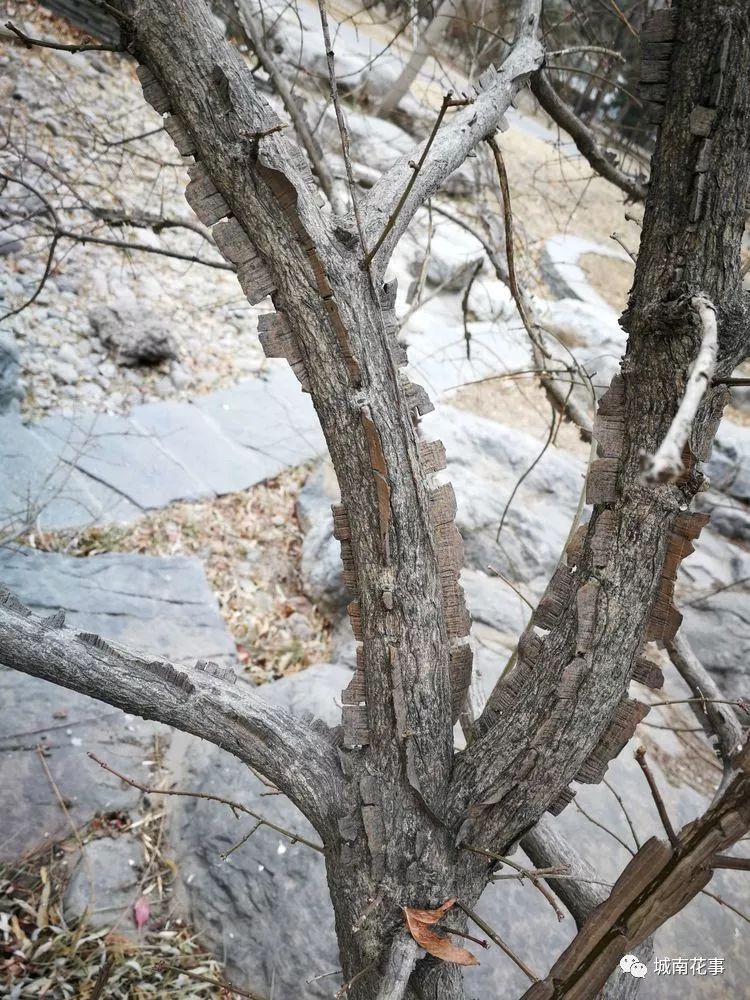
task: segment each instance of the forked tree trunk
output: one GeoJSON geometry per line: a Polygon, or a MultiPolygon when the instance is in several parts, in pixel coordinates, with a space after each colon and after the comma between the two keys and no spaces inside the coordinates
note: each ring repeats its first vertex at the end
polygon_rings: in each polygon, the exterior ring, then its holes
{"type": "MultiPolygon", "coordinates": [[[[453,755],[452,726],[465,694],[467,653],[450,495],[431,486],[430,473],[440,465],[440,447],[418,442],[414,424],[424,398],[400,376],[391,288],[381,286],[387,257],[417,207],[483,138],[493,134],[511,97],[540,63],[537,3],[523,0],[518,44],[499,74],[486,74],[475,102],[442,127],[398,219],[393,212],[419,155],[403,157],[361,206],[368,247],[387,222],[390,234],[367,271],[352,220],[327,220],[310,194],[310,175],[237,54],[227,47],[201,0],[134,0],[128,3],[130,50],[140,63],[144,91],[183,154],[196,157],[187,197],[237,271],[251,303],[271,294],[277,312],[262,322],[267,353],[287,357],[313,398],[339,481],[343,505],[334,513],[348,577],[358,596],[351,615],[361,647],[360,665],[346,694],[342,731],[326,734],[289,721],[290,747],[283,747],[283,712],[264,715],[257,698],[228,691],[217,676],[124,658],[84,637],[58,636],[0,600],[0,657],[9,664],[138,712],[139,686],[150,693],[144,713],[211,738],[206,719],[219,731],[214,740],[267,772],[305,810],[322,836],[341,957],[350,1000],[462,1000],[461,970],[431,957],[418,960],[400,907],[435,907],[454,895],[471,908],[487,883],[493,865],[466,846],[467,842],[504,854],[550,809],[564,804],[570,780],[596,781],[630,735],[642,709],[625,697],[646,639],[670,639],[678,623],[670,592],[677,564],[698,524],[684,513],[702,479],[694,461],[706,457],[723,404],[723,390],[710,388],[696,420],[683,481],[654,487],[641,482],[641,455],[657,450],[676,412],[701,333],[688,302],[699,292],[715,303],[719,318],[719,374],[727,374],[747,352],[748,316],[740,280],[739,251],[749,170],[750,14],[745,0],[713,4],[689,0],[662,15],[656,54],[661,81],[649,95],[664,120],[656,150],[633,291],[623,323],[630,335],[621,381],[614,384],[594,430],[605,453],[588,480],[594,515],[536,612],[521,644],[516,670],[498,686],[467,750],[453,755]]],[[[453,910],[442,926],[462,926],[453,910]]]]}

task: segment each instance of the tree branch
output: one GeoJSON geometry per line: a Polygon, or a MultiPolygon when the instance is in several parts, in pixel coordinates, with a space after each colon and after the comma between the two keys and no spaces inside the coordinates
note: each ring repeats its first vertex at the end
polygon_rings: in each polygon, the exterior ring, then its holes
{"type": "Polygon", "coordinates": [[[684,472],[683,457],[684,448],[688,444],[693,424],[703,397],[712,382],[718,349],[718,337],[715,305],[704,295],[700,294],[691,298],[691,306],[698,314],[702,328],[701,344],[686,386],[685,393],[669,429],[657,451],[653,456],[647,458],[644,470],[644,480],[649,484],[672,482],[684,472]]]}
{"type": "Polygon", "coordinates": [[[197,666],[179,666],[110,644],[99,637],[53,625],[32,615],[8,590],[0,591],[0,657],[6,666],[68,688],[147,719],[155,720],[202,738],[227,751],[266,776],[298,806],[324,838],[331,833],[331,805],[339,797],[341,778],[335,748],[323,735],[280,708],[267,703],[244,684],[233,684],[218,673],[197,666]]]}
{"type": "Polygon", "coordinates": [[[540,69],[530,77],[530,87],[542,108],[573,140],[579,152],[589,163],[596,173],[612,183],[635,201],[644,201],[646,196],[646,185],[618,168],[599,144],[593,130],[586,125],[558,95],[549,80],[544,70],[540,69]]]}
{"type": "Polygon", "coordinates": [[[123,52],[126,48],[122,45],[112,45],[93,43],[85,43],[67,44],[55,42],[51,40],[41,39],[31,37],[15,26],[12,21],[5,22],[5,27],[16,36],[26,48],[39,47],[72,53],[91,51],[98,52],[123,52]]]}
{"type": "Polygon", "coordinates": [[[311,131],[303,113],[295,99],[284,77],[263,44],[263,37],[256,25],[252,14],[243,0],[235,0],[235,4],[241,24],[248,37],[262,67],[266,71],[292,122],[298,137],[305,149],[325,195],[331,205],[335,207],[336,203],[332,177],[319,147],[311,131]]]}
{"type": "Polygon", "coordinates": [[[608,899],[593,912],[577,936],[551,969],[547,978],[526,992],[521,1000],[551,1000],[596,995],[618,964],[619,960],[687,904],[711,880],[713,856],[740,840],[750,827],[750,743],[733,759],[737,770],[725,793],[703,816],[684,827],[679,834],[674,848],[655,838],[648,841],[631,860],[616,883],[608,899]]]}
{"type": "Polygon", "coordinates": [[[741,746],[742,736],[742,726],[732,705],[724,703],[722,691],[698,659],[684,634],[681,630],[672,641],[666,642],[666,647],[673,664],[696,697],[689,702],[691,709],[705,728],[716,736],[719,753],[724,764],[725,772],[720,788],[721,792],[731,773],[731,759],[741,746]]]}
{"type": "MultiPolygon", "coordinates": [[[[417,210],[463,162],[475,147],[498,129],[511,102],[533,71],[540,66],[543,56],[543,47],[537,36],[541,3],[537,0],[524,0],[516,40],[510,53],[499,69],[489,71],[491,79],[487,80],[475,101],[456,115],[449,124],[443,126],[431,141],[431,155],[421,170],[373,262],[377,276],[384,272],[393,249],[417,210]]],[[[399,159],[370,190],[362,206],[363,226],[366,244],[371,247],[385,228],[412,177],[412,164],[419,161],[427,143],[427,139],[417,149],[399,159]]]]}

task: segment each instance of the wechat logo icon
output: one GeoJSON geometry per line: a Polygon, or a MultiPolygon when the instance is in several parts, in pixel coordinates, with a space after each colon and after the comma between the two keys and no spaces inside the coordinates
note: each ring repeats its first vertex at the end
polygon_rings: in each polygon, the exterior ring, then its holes
{"type": "Polygon", "coordinates": [[[619,964],[622,972],[627,973],[636,978],[642,978],[646,976],[648,970],[646,965],[640,962],[637,955],[629,954],[622,957],[619,964]]]}

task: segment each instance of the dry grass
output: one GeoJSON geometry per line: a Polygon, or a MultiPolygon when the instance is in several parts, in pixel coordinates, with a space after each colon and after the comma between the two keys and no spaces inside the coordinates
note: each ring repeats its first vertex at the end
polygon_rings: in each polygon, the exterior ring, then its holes
{"type": "Polygon", "coordinates": [[[73,998],[91,1000],[99,996],[114,1000],[144,1000],[151,997],[200,998],[228,998],[234,995],[215,983],[195,980],[180,972],[181,968],[215,980],[220,977],[220,965],[205,953],[187,927],[168,913],[169,885],[172,863],[165,860],[160,849],[163,814],[149,813],[134,824],[117,815],[96,819],[85,829],[61,843],[0,867],[0,990],[7,998],[73,998]],[[90,928],[85,920],[76,926],[68,925],[63,910],[63,897],[68,876],[82,844],[103,834],[109,835],[136,831],[146,853],[143,891],[150,898],[153,917],[135,940],[119,926],[90,928]]]}
{"type": "Polygon", "coordinates": [[[210,588],[217,597],[223,618],[235,640],[239,658],[254,681],[260,683],[300,670],[313,663],[326,661],[329,654],[329,629],[328,622],[303,593],[298,570],[303,535],[296,516],[295,501],[309,470],[298,467],[250,490],[203,502],[175,504],[166,509],[144,515],[131,525],[97,526],[75,531],[27,535],[22,541],[37,548],[83,557],[103,552],[131,552],[162,556],[193,555],[202,560],[210,588]]]}

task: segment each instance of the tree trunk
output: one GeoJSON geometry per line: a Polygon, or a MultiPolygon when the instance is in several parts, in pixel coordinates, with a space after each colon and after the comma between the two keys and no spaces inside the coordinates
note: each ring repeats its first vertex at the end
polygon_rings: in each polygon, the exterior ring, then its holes
{"type": "MultiPolygon", "coordinates": [[[[701,336],[688,302],[699,293],[714,302],[719,316],[719,374],[727,374],[747,352],[748,318],[738,262],[749,173],[750,13],[745,0],[715,4],[686,0],[661,18],[674,41],[668,81],[652,98],[667,102],[655,157],[633,290],[623,322],[630,336],[621,376],[600,408],[595,434],[604,453],[588,478],[593,517],[553,580],[520,644],[517,668],[500,683],[478,723],[479,737],[459,754],[453,754],[452,727],[465,694],[468,622],[457,582],[461,546],[453,527],[450,491],[433,489],[429,474],[440,466],[440,446],[417,441],[415,422],[425,397],[399,375],[392,288],[380,282],[390,251],[419,205],[482,139],[493,134],[510,99],[542,59],[536,40],[539,4],[523,0],[520,42],[498,73],[488,73],[474,103],[441,128],[408,200],[399,201],[413,170],[407,155],[373,189],[364,206],[364,238],[390,227],[369,272],[349,220],[328,220],[310,194],[310,172],[200,0],[132,0],[129,50],[140,62],[144,91],[182,152],[195,157],[187,198],[233,264],[251,303],[271,295],[277,313],[263,319],[263,341],[270,354],[287,357],[314,401],[339,481],[343,505],[334,512],[348,579],[358,597],[351,614],[360,648],[359,667],[345,693],[342,730],[325,734],[264,710],[259,698],[227,693],[216,676],[126,657],[80,636],[66,639],[0,600],[0,653],[9,664],[137,711],[138,685],[152,716],[205,735],[208,721],[221,730],[225,747],[272,776],[310,816],[322,836],[344,974],[351,1000],[461,1000],[461,970],[431,957],[417,961],[401,907],[435,908],[454,895],[471,908],[486,885],[494,862],[466,848],[469,844],[505,854],[560,798],[570,780],[596,782],[630,736],[643,710],[625,696],[645,640],[669,641],[680,621],[671,599],[677,562],[699,525],[686,510],[702,479],[696,463],[706,456],[723,406],[724,390],[709,387],[693,428],[686,475],[676,484],[643,484],[641,454],[654,452],[668,432],[701,336]]],[[[453,909],[440,926],[464,929],[463,916],[453,909]]]]}

